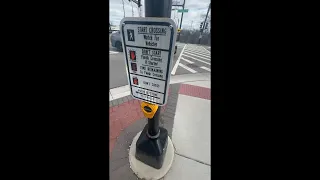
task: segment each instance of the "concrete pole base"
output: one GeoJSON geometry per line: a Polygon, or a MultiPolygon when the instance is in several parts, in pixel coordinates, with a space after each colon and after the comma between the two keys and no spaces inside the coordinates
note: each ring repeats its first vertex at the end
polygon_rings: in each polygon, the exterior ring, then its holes
{"type": "Polygon", "coordinates": [[[170,138],[169,136],[168,138],[167,151],[165,156],[164,159],[162,167],[160,169],[156,169],[148,165],[147,165],[140,161],[136,159],[135,155],[136,153],[136,144],[139,137],[141,133],[141,130],[134,138],[129,151],[129,157],[130,167],[137,176],[142,179],[149,180],[156,180],[160,179],[165,176],[171,167],[173,162],[174,156],[174,149],[173,144],[170,138]]]}

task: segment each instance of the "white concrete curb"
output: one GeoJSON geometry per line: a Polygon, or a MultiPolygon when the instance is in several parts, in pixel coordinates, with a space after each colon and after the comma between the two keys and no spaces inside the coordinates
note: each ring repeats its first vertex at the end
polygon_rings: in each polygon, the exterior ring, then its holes
{"type": "MultiPolygon", "coordinates": [[[[171,77],[170,84],[182,83],[186,82],[201,81],[211,81],[211,74],[209,73],[195,73],[197,74],[192,74],[176,75],[171,77]]],[[[127,96],[131,94],[129,85],[125,85],[125,86],[118,87],[116,88],[110,89],[109,96],[109,101],[110,101],[121,98],[127,96]]]]}

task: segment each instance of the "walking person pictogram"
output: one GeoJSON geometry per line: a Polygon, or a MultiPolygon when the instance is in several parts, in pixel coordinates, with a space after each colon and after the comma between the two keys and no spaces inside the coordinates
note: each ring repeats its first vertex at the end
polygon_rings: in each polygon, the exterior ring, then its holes
{"type": "Polygon", "coordinates": [[[135,41],[134,34],[134,30],[130,29],[127,29],[128,41],[135,41]]]}

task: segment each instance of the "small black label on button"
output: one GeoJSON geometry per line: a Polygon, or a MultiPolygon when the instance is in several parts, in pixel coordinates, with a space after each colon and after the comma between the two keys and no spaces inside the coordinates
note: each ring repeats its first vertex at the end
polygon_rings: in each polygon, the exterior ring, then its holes
{"type": "Polygon", "coordinates": [[[146,106],[145,105],[144,110],[147,112],[152,112],[152,109],[150,107],[146,106]]]}

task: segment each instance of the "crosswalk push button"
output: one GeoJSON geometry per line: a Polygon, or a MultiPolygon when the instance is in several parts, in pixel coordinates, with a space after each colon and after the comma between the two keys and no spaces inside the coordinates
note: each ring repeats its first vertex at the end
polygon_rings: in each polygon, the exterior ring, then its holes
{"type": "Polygon", "coordinates": [[[141,108],[145,116],[146,117],[150,119],[153,118],[153,117],[155,114],[158,108],[158,105],[145,102],[142,102],[141,104],[141,108]]]}

